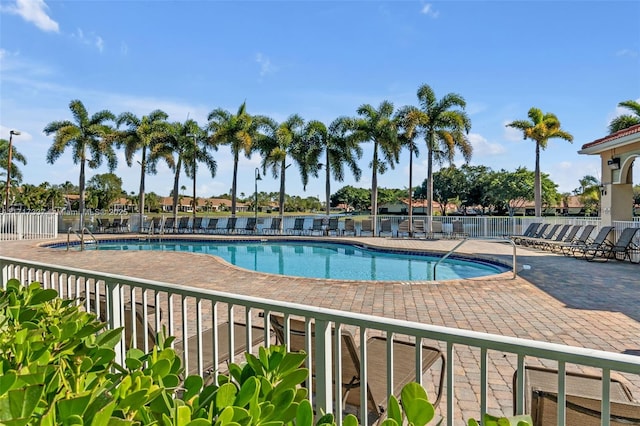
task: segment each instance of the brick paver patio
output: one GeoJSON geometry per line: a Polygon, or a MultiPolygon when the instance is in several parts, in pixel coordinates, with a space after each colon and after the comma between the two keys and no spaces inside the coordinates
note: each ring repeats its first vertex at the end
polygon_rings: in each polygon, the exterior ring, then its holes
{"type": "MultiPolygon", "coordinates": [[[[124,275],[241,294],[420,322],[622,353],[640,354],[640,265],[614,261],[595,263],[518,247],[518,276],[513,280],[511,273],[477,279],[428,282],[365,282],[285,277],[251,272],[237,268],[209,255],[169,252],[127,251],[64,251],[38,247],[44,241],[3,241],[0,245],[0,255],[16,258],[124,275]]],[[[479,389],[471,378],[478,377],[479,351],[462,348],[456,350],[456,392],[458,408],[455,424],[476,415],[479,408],[479,389]]],[[[492,365],[489,410],[511,414],[512,406],[511,378],[515,365],[515,357],[489,354],[492,365]]],[[[356,238],[358,242],[372,245],[420,250],[447,251],[459,241],[448,240],[434,241],[382,238],[356,238]]],[[[461,247],[460,252],[498,259],[511,264],[512,249],[509,243],[470,241],[461,247]]],[[[636,397],[640,397],[640,377],[625,377],[636,397]]]]}

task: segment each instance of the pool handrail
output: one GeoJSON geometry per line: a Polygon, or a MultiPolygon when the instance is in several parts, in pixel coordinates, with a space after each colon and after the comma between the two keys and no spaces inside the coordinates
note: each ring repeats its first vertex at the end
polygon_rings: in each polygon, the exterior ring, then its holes
{"type": "Polygon", "coordinates": [[[512,262],[513,279],[517,278],[517,252],[516,254],[517,247],[515,243],[510,239],[484,238],[474,238],[466,237],[450,250],[435,263],[433,267],[433,278],[434,282],[437,279],[436,274],[436,270],[437,266],[441,263],[457,250],[461,246],[469,240],[482,241],[490,241],[508,242],[512,245],[513,249],[512,262]]]}

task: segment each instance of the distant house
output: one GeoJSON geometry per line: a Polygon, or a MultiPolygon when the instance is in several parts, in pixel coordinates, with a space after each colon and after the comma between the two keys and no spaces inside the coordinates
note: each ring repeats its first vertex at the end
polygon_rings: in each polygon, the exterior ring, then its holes
{"type": "MultiPolygon", "coordinates": [[[[408,215],[409,201],[407,198],[393,203],[386,203],[378,206],[378,214],[387,214],[408,215]]],[[[419,199],[417,200],[413,200],[412,207],[413,205],[413,214],[420,215],[426,215],[428,209],[427,200],[419,199]]],[[[435,215],[442,213],[441,204],[436,201],[432,201],[432,210],[435,215]]],[[[457,205],[449,203],[446,207],[447,214],[453,213],[457,213],[457,205]]]]}
{"type": "MultiPolygon", "coordinates": [[[[199,212],[214,212],[229,211],[231,206],[231,200],[218,198],[202,198],[198,197],[196,211],[199,212]]],[[[193,212],[193,197],[180,196],[178,200],[178,204],[177,208],[178,212],[193,212]]],[[[160,201],[161,203],[161,212],[173,212],[173,197],[162,197],[160,201]]],[[[236,210],[239,212],[246,212],[249,208],[248,204],[238,201],[236,204],[236,210]]]]}

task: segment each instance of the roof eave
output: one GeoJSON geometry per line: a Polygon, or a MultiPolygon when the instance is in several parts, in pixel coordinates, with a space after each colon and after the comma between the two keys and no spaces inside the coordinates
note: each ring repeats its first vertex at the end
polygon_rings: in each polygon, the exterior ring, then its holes
{"type": "Polygon", "coordinates": [[[598,144],[579,150],[578,153],[581,154],[593,155],[603,153],[601,152],[607,151],[613,148],[616,148],[640,141],[640,133],[633,133],[628,135],[627,135],[598,144]]]}

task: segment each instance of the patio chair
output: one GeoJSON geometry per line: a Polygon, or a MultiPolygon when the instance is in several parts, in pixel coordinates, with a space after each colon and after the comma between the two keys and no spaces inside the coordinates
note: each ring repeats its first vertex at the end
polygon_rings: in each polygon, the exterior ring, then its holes
{"type": "Polygon", "coordinates": [[[469,235],[464,229],[464,224],[461,220],[456,220],[452,222],[452,238],[464,238],[469,237],[469,235]]]}
{"type": "Polygon", "coordinates": [[[373,220],[371,219],[366,219],[362,221],[361,226],[360,236],[362,236],[364,232],[365,233],[371,234],[373,237],[373,220]]]}
{"type": "Polygon", "coordinates": [[[634,239],[637,232],[640,231],[640,228],[628,227],[623,230],[616,242],[612,244],[605,240],[605,243],[593,249],[587,249],[584,254],[584,256],[588,261],[601,260],[607,261],[612,258],[621,261],[628,259],[632,262],[631,253],[640,250],[640,246],[634,243],[634,239]]]}
{"type": "Polygon", "coordinates": [[[105,232],[109,227],[109,219],[96,218],[96,227],[98,232],[105,232]]]}
{"type": "Polygon", "coordinates": [[[120,224],[119,231],[120,232],[128,232],[129,230],[129,218],[123,218],[120,224]]]}
{"type": "MultiPolygon", "coordinates": [[[[228,321],[218,324],[214,337],[214,329],[204,330],[200,335],[202,346],[201,350],[202,354],[202,367],[205,375],[209,375],[215,371],[220,363],[233,361],[230,355],[230,323],[228,321]],[[214,352],[213,347],[214,339],[217,339],[218,345],[218,359],[214,360],[214,352]]],[[[176,350],[188,364],[188,375],[193,375],[198,374],[198,355],[199,351],[197,334],[187,338],[187,356],[185,360],[184,353],[184,341],[176,342],[175,347],[176,350]]],[[[239,322],[233,322],[234,349],[233,354],[235,356],[247,351],[247,325],[239,322]]],[[[262,326],[252,325],[251,330],[251,346],[257,346],[264,342],[265,336],[265,330],[262,326]]]]}
{"type": "MultiPolygon", "coordinates": [[[[387,338],[382,336],[371,336],[366,339],[367,357],[368,384],[367,399],[367,417],[370,421],[379,418],[386,409],[388,396],[386,371],[387,361],[387,338]]],[[[360,409],[360,371],[361,367],[360,350],[352,334],[344,329],[341,332],[341,371],[342,393],[341,397],[344,405],[356,410],[360,409]]],[[[393,394],[398,397],[404,385],[415,380],[416,347],[414,343],[393,339],[393,394]]],[[[441,400],[443,389],[446,362],[443,353],[437,348],[423,345],[421,350],[423,374],[440,360],[440,373],[436,393],[436,397],[432,403],[436,407],[441,400]]],[[[306,331],[305,322],[297,319],[289,319],[289,350],[295,352],[306,351],[306,331]]],[[[278,344],[282,344],[286,341],[285,336],[284,318],[278,315],[270,314],[270,322],[278,344]]],[[[315,350],[312,344],[311,359],[311,374],[315,377],[315,350]]],[[[314,326],[312,322],[311,327],[311,337],[315,337],[314,326]]],[[[334,328],[331,334],[335,334],[334,328]]]]}
{"type": "Polygon", "coordinates": [[[549,223],[545,223],[540,225],[537,229],[531,236],[527,237],[521,237],[517,239],[517,241],[514,240],[515,243],[519,245],[526,245],[526,241],[532,239],[543,238],[547,233],[547,231],[550,225],[549,223]]]}
{"type": "Polygon", "coordinates": [[[556,237],[550,241],[545,242],[540,248],[544,249],[554,250],[554,245],[560,243],[571,242],[575,240],[578,232],[582,226],[580,225],[565,225],[566,231],[564,230],[564,226],[556,237]]]}
{"type": "Polygon", "coordinates": [[[323,220],[322,218],[314,218],[312,223],[312,227],[308,229],[307,230],[307,231],[309,235],[314,235],[316,232],[320,236],[324,235],[323,220]]]}
{"type": "MultiPolygon", "coordinates": [[[[565,379],[566,411],[566,425],[597,426],[601,425],[601,405],[602,377],[578,373],[567,372],[565,379]]],[[[525,412],[531,414],[534,426],[548,426],[557,424],[557,409],[558,397],[557,392],[558,374],[556,370],[537,367],[526,366],[524,375],[525,385],[525,412]]],[[[633,398],[627,386],[613,377],[610,383],[610,425],[619,425],[640,424],[640,405],[633,402],[633,398]]],[[[514,376],[514,390],[517,376],[517,372],[514,376]]],[[[515,406],[515,392],[514,394],[514,408],[515,406]]]]}
{"type": "Polygon", "coordinates": [[[209,233],[215,233],[217,229],[217,225],[219,220],[218,218],[209,218],[206,228],[204,228],[204,232],[209,233]]]}
{"type": "Polygon", "coordinates": [[[380,237],[384,234],[388,234],[391,236],[393,236],[392,226],[391,219],[382,219],[380,223],[380,228],[378,234],[380,237]]]}
{"type": "Polygon", "coordinates": [[[262,229],[265,234],[278,234],[282,231],[280,230],[281,222],[281,218],[279,217],[272,217],[271,220],[270,227],[266,229],[262,229]]]}
{"type": "Polygon", "coordinates": [[[351,234],[356,235],[355,221],[351,218],[346,218],[344,224],[344,228],[342,231],[342,235],[346,235],[351,234]]]}
{"type": "Polygon", "coordinates": [[[563,240],[571,225],[567,224],[564,225],[556,224],[551,229],[545,236],[541,238],[531,239],[525,239],[525,245],[538,249],[543,248],[549,243],[554,242],[558,242],[563,240]]]}
{"type": "Polygon", "coordinates": [[[290,235],[302,235],[305,231],[304,227],[304,223],[305,219],[303,218],[295,218],[294,224],[294,228],[288,228],[287,231],[290,235]]]}
{"type": "Polygon", "coordinates": [[[121,225],[121,218],[114,218],[112,222],[107,226],[106,231],[115,232],[119,232],[121,225]]]}
{"type": "Polygon", "coordinates": [[[553,244],[552,249],[556,251],[562,252],[563,254],[568,255],[572,253],[572,248],[576,246],[582,246],[588,244],[590,240],[590,236],[596,226],[594,225],[586,225],[578,237],[573,240],[575,241],[568,241],[561,243],[557,243],[553,244]]]}
{"type": "Polygon", "coordinates": [[[435,239],[445,237],[448,235],[444,233],[443,229],[443,225],[441,221],[438,221],[432,220],[431,225],[431,229],[432,230],[427,233],[427,238],[431,239],[435,239]]]}
{"type": "Polygon", "coordinates": [[[187,216],[183,216],[179,218],[179,220],[177,230],[178,233],[186,233],[189,228],[189,217],[187,216]]]}
{"type": "Polygon", "coordinates": [[[192,230],[195,232],[200,232],[204,230],[202,223],[203,223],[203,218],[201,217],[196,217],[192,226],[192,230]]]}
{"type": "Polygon", "coordinates": [[[148,224],[146,228],[145,228],[147,232],[151,232],[156,233],[160,232],[163,221],[162,217],[153,217],[148,224]]]}
{"type": "Polygon", "coordinates": [[[419,235],[424,235],[425,239],[427,235],[427,233],[425,227],[425,221],[423,220],[415,220],[413,224],[413,237],[415,237],[419,235]]]}
{"type": "MultiPolygon", "coordinates": [[[[410,236],[410,232],[409,225],[410,224],[409,220],[403,220],[399,223],[396,237],[400,237],[401,233],[403,235],[410,236]]],[[[410,230],[413,231],[413,230],[414,229],[410,230]]]]}
{"type": "Polygon", "coordinates": [[[164,233],[174,233],[175,231],[175,221],[173,217],[169,217],[165,219],[163,224],[162,225],[162,229],[159,230],[163,232],[164,233]]]}
{"type": "Polygon", "coordinates": [[[585,258],[587,253],[597,250],[601,247],[605,245],[612,245],[609,241],[610,236],[614,230],[614,226],[606,226],[601,228],[599,232],[592,242],[588,242],[584,245],[572,247],[571,254],[575,257],[581,257],[585,258]]]}
{"type": "Polygon", "coordinates": [[[226,227],[224,229],[227,234],[235,233],[236,229],[237,219],[236,217],[231,217],[227,219],[226,227]]]}
{"type": "Polygon", "coordinates": [[[329,218],[328,225],[326,232],[327,235],[331,235],[331,233],[332,233],[337,236],[339,232],[339,218],[337,217],[332,217],[334,218],[329,218]]]}
{"type": "Polygon", "coordinates": [[[238,231],[246,234],[251,233],[257,233],[257,221],[255,217],[249,217],[244,228],[238,231]]]}
{"type": "Polygon", "coordinates": [[[514,235],[510,235],[507,237],[513,240],[515,244],[519,244],[520,237],[521,238],[526,237],[530,237],[534,236],[537,231],[537,229],[541,226],[541,222],[533,222],[528,225],[528,226],[525,231],[521,234],[514,235]]]}

